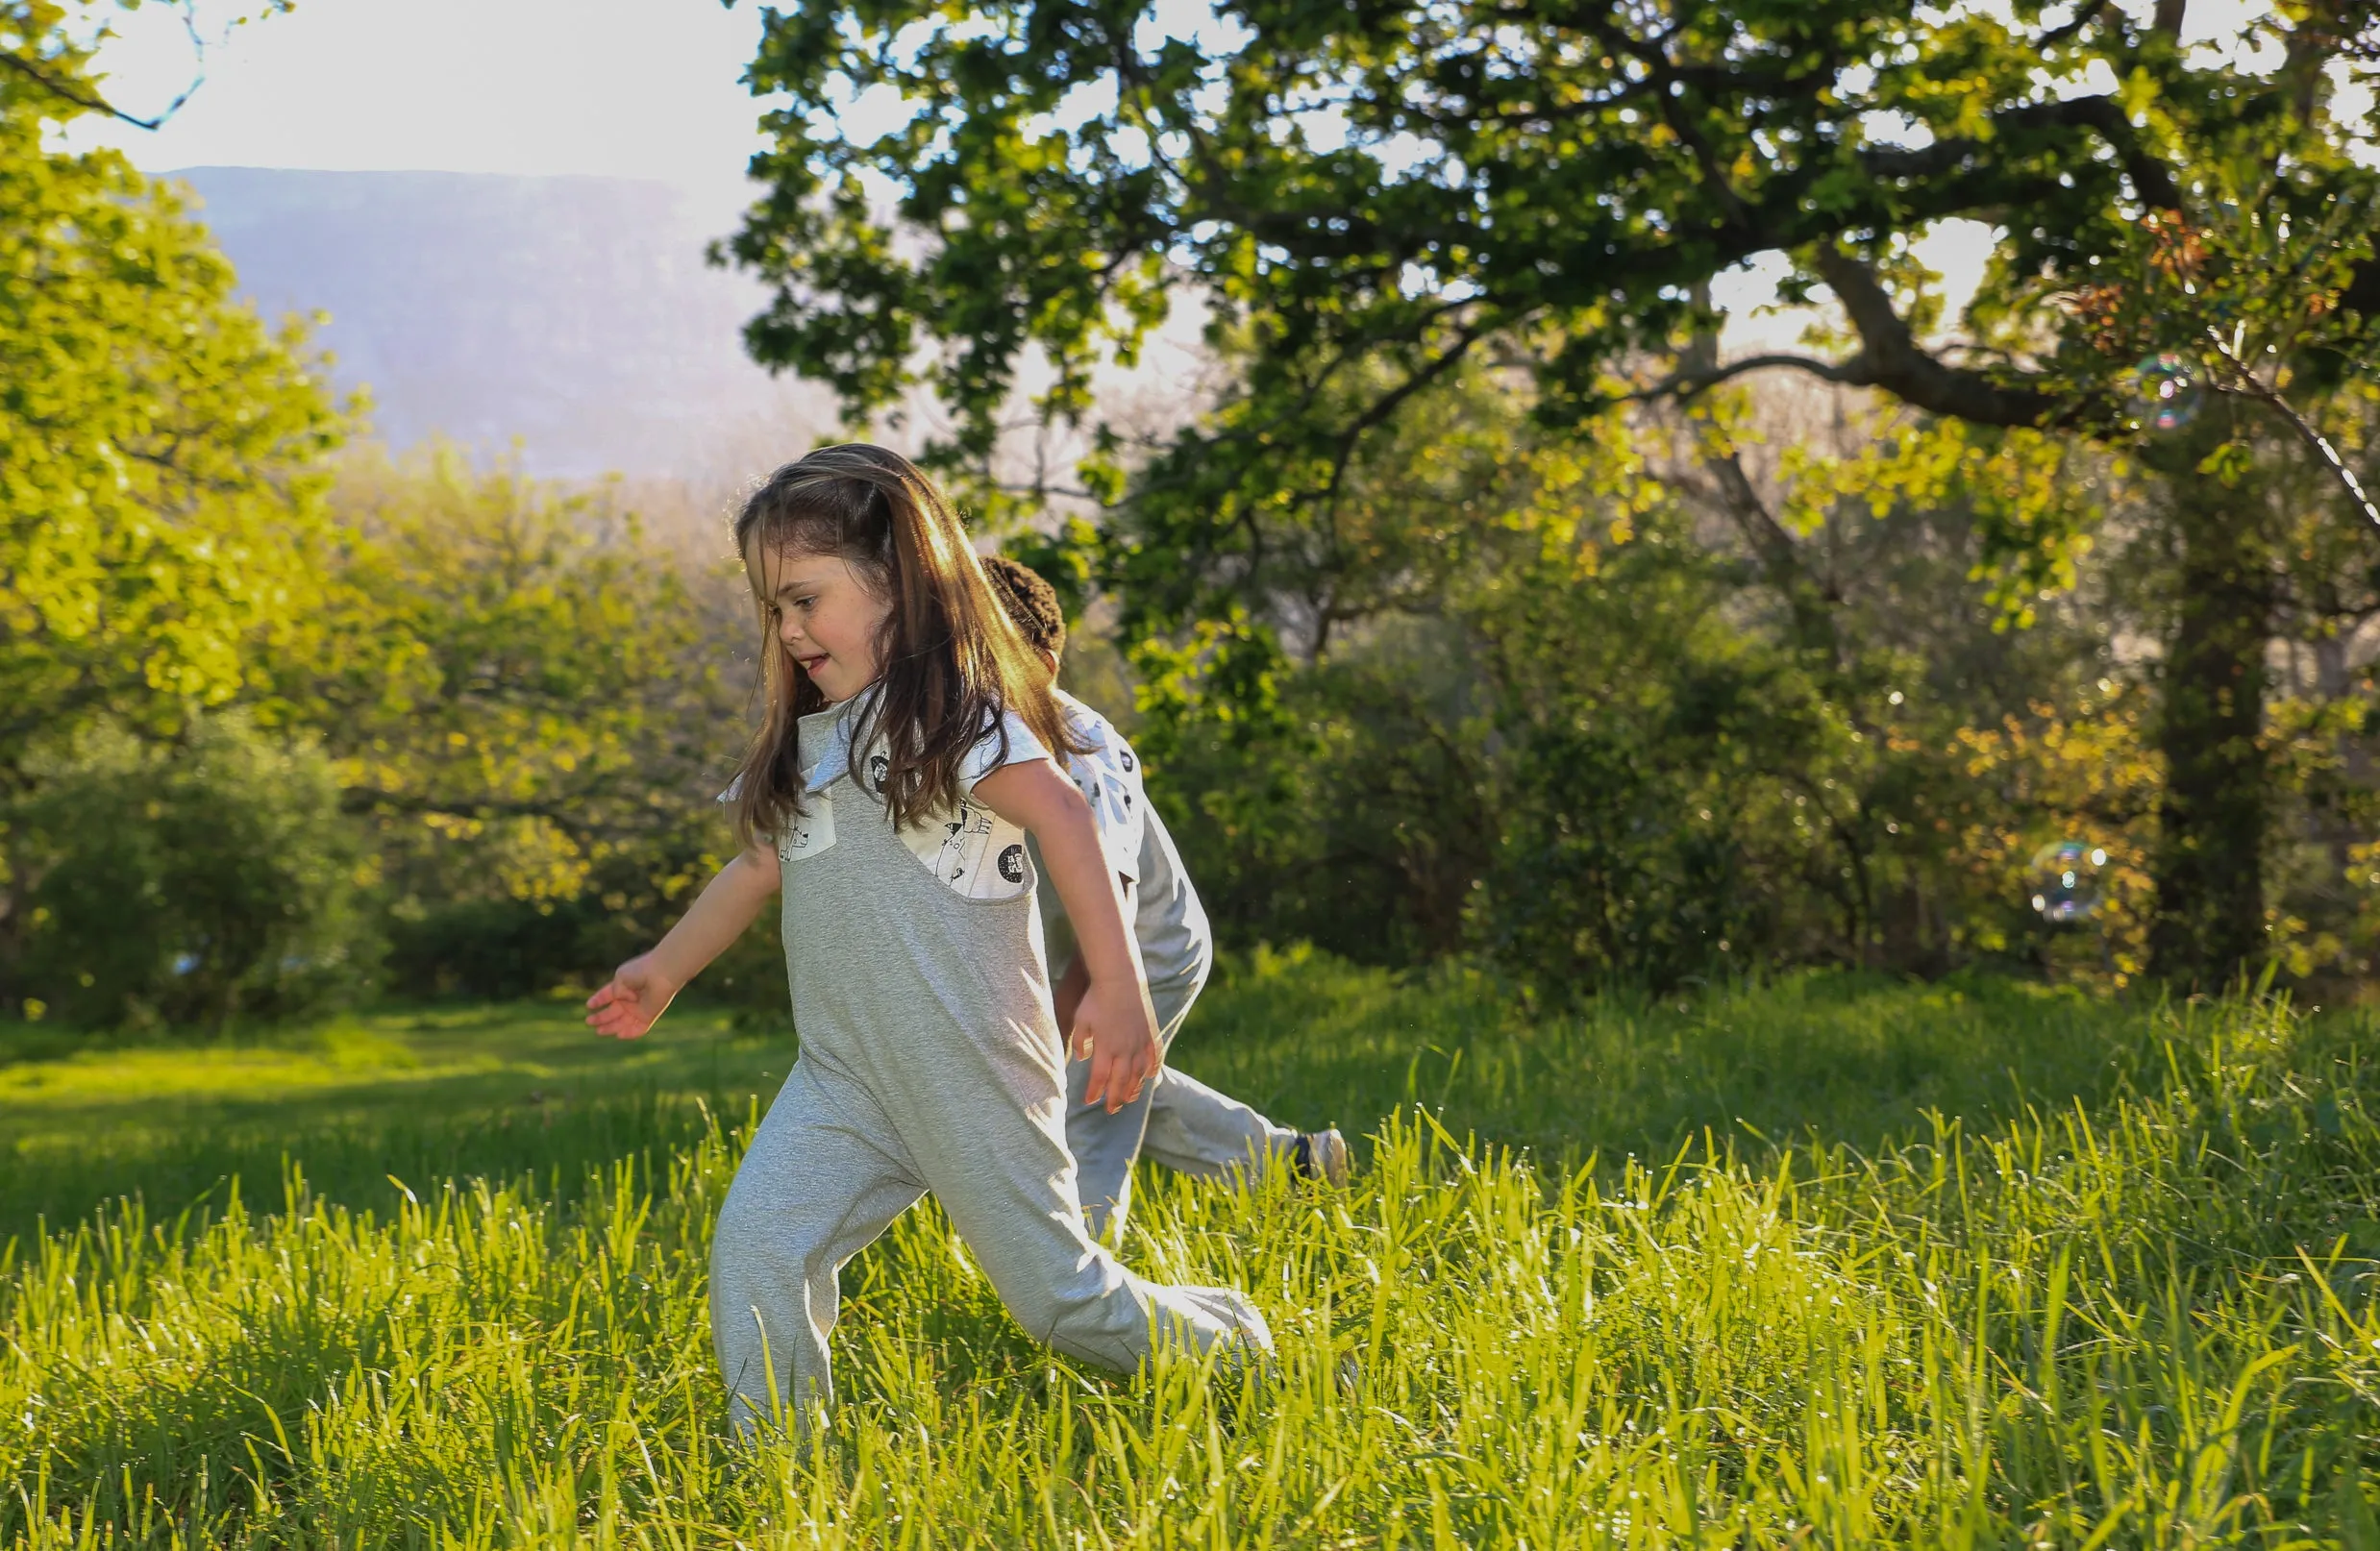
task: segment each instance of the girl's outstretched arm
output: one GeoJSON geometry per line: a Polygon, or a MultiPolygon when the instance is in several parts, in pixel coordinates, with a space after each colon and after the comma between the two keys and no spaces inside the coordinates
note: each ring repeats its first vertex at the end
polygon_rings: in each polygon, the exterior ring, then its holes
{"type": "Polygon", "coordinates": [[[1091,977],[1073,1022],[1074,1054],[1092,1061],[1085,1101],[1104,1101],[1111,1114],[1129,1102],[1160,1064],[1155,1020],[1136,942],[1128,928],[1117,879],[1100,843],[1090,807],[1075,785],[1047,758],[1009,764],[980,778],[973,795],[1005,820],[1032,833],[1077,934],[1079,959],[1091,977]]]}
{"type": "Polygon", "coordinates": [[[781,886],[777,856],[768,851],[746,850],[729,862],[655,948],[619,966],[610,981],[589,997],[587,1023],[602,1034],[622,1039],[639,1038],[655,1023],[676,994],[742,933],[781,886]]]}

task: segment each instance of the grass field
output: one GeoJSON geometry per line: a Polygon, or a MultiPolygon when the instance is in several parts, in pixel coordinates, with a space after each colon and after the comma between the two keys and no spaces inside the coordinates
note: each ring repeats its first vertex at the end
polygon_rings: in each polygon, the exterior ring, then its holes
{"type": "Polygon", "coordinates": [[[0,1531],[12,1544],[1268,1545],[1635,1544],[2380,1545],[2380,1091],[2369,1019],[2250,1002],[2162,1010],[1992,982],[1930,989],[1828,977],[1531,1022],[1491,984],[1453,975],[1420,984],[1293,956],[1243,965],[1201,1005],[1176,1059],[1297,1124],[1332,1120],[1370,1138],[1351,1192],[1146,1179],[1126,1256],[1152,1274],[1250,1288],[1281,1338],[1276,1372],[1226,1378],[1175,1360],[1122,1377],[1058,1360],[1018,1333],[930,1205],[849,1267],[836,1355],[844,1404],[820,1449],[740,1456],[727,1444],[702,1304],[708,1229],[746,1128],[787,1065],[791,1042],[693,1012],[631,1048],[591,1041],[560,1005],[396,1011],[211,1046],[86,1045],[40,1028],[0,1028],[0,1531]],[[1351,1392],[1331,1378],[1348,1352],[1362,1360],[1351,1392]]]}

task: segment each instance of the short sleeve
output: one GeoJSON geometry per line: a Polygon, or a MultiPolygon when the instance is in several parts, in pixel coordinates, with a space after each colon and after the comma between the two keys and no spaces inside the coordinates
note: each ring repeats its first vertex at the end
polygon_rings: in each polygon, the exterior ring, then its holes
{"type": "Polygon", "coordinates": [[[718,794],[716,800],[723,804],[732,804],[740,799],[743,788],[743,776],[737,775],[725,789],[718,794]]]}
{"type": "Polygon", "coordinates": [[[958,772],[958,782],[962,792],[970,794],[982,778],[1006,766],[1050,757],[1049,751],[1018,714],[1004,711],[997,727],[986,731],[965,754],[958,772]]]}

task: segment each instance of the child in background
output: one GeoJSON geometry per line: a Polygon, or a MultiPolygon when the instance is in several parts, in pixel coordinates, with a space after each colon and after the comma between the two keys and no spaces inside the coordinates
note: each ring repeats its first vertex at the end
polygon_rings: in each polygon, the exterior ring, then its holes
{"type": "MultiPolygon", "coordinates": [[[[1078,1167],[1079,1193],[1094,1237],[1118,1243],[1128,1207],[1132,1163],[1141,1150],[1176,1170],[1212,1178],[1276,1157],[1303,1175],[1344,1185],[1349,1169],[1347,1145],[1336,1128],[1305,1134],[1277,1125],[1247,1106],[1163,1064],[1139,1095],[1120,1109],[1099,1099],[1089,1062],[1071,1063],[1066,1135],[1078,1167]]],[[[1208,923],[1167,829],[1146,800],[1139,759],[1111,723],[1077,699],[1055,691],[1078,752],[1067,754],[1064,767],[1090,802],[1110,865],[1120,877],[1151,991],[1161,1048],[1169,1047],[1212,970],[1212,940],[1208,923]]],[[[983,559],[985,573],[1010,618],[1056,677],[1067,629],[1054,592],[1041,577],[1010,558],[983,559]]],[[[1070,1027],[1090,981],[1087,959],[1076,953],[1063,901],[1046,892],[1040,899],[1050,965],[1065,964],[1054,1000],[1061,1032],[1070,1027]]]]}
{"type": "Polygon", "coordinates": [[[821,450],[779,470],[742,507],[734,531],[764,623],[765,722],[730,792],[743,847],[655,949],[623,965],[587,1004],[600,1033],[637,1038],[779,891],[800,1055],[731,1181],[715,1231],[711,1292],[713,1334],[739,1431],[789,1415],[801,1429],[831,1399],[828,1341],[838,1311],[840,1268],[931,1190],[1012,1315],[1031,1335],[1069,1354],[1129,1370],[1160,1341],[1202,1351],[1224,1343],[1271,1349],[1265,1320],[1235,1290],[1153,1285],[1128,1273],[1085,1233],[1065,1133],[1067,1055],[1054,1017],[1025,839],[1033,836],[1078,936],[1089,977],[1072,1020],[1077,1054],[1090,1057],[1084,1101],[1122,1109],[1158,1063],[1153,1013],[1120,896],[1084,799],[1052,761],[1072,750],[1048,677],[994,599],[958,520],[919,470],[889,451],[849,444],[821,450]]]}

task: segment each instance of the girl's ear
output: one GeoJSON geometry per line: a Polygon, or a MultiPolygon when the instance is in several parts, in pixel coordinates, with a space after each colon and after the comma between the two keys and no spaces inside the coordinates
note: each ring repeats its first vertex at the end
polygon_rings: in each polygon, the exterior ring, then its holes
{"type": "Polygon", "coordinates": [[[1060,658],[1057,652],[1047,648],[1034,648],[1036,653],[1046,666],[1054,684],[1060,669],[1060,658]]]}

